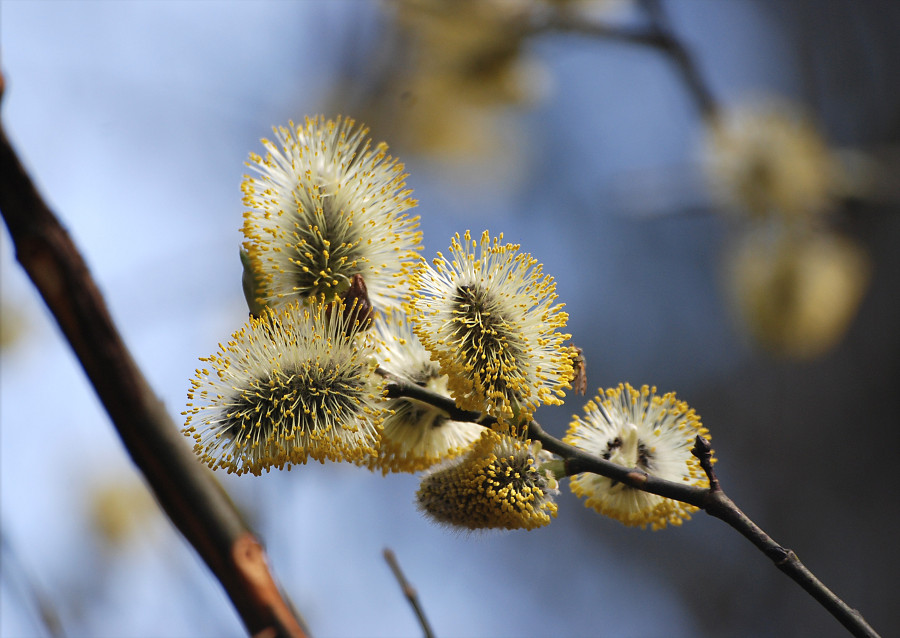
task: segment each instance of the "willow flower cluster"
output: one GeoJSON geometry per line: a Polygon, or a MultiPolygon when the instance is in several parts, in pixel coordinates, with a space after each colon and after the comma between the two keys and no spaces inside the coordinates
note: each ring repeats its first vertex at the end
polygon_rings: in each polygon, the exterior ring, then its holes
{"type": "MultiPolygon", "coordinates": [[[[429,263],[422,257],[417,218],[408,215],[415,202],[405,188],[403,167],[351,120],[317,118],[275,129],[276,142],[263,140],[266,156],[251,154],[248,164],[255,174],[244,179],[243,284],[251,316],[211,356],[201,358],[189,390],[184,433],[193,439],[196,456],[211,468],[256,475],[313,461],[348,462],[381,473],[425,471],[417,497],[418,508],[435,522],[465,529],[533,529],[547,525],[557,514],[558,481],[565,473],[560,461],[525,435],[538,407],[560,404],[573,383],[583,391],[585,368],[581,350],[568,343],[567,316],[555,293],[555,283],[535,257],[488,231],[453,236],[447,255],[440,253],[429,263]],[[389,393],[400,384],[420,392],[389,393]]],[[[689,446],[695,434],[706,433],[695,414],[670,394],[658,397],[645,386],[639,392],[625,384],[588,403],[585,418],[576,417],[566,441],[601,458],[666,479],[705,484],[689,446]]],[[[686,519],[691,508],[590,474],[572,477],[571,487],[592,509],[628,524],[661,527],[686,519]]]]}
{"type": "MultiPolygon", "coordinates": [[[[479,436],[484,428],[474,423],[454,421],[441,410],[423,402],[407,398],[389,399],[387,406],[391,413],[385,422],[377,457],[373,459],[371,465],[380,468],[385,473],[392,471],[414,472],[425,469],[441,461],[455,457],[466,451],[479,436]]],[[[394,377],[403,379],[444,396],[449,396],[447,376],[416,336],[405,315],[398,312],[389,312],[376,317],[374,329],[377,343],[375,357],[382,369],[394,377]]]]}
{"type": "Polygon", "coordinates": [[[360,100],[369,122],[409,150],[471,165],[472,161],[502,159],[507,163],[523,138],[509,109],[534,104],[546,98],[552,85],[548,69],[533,53],[531,44],[541,31],[534,28],[554,13],[586,20],[615,21],[628,13],[630,0],[395,0],[385,4],[385,26],[382,43],[385,51],[398,51],[387,64],[377,55],[363,63],[373,65],[367,70],[381,77],[377,87],[360,93],[360,83],[350,78],[346,90],[360,100]]]}

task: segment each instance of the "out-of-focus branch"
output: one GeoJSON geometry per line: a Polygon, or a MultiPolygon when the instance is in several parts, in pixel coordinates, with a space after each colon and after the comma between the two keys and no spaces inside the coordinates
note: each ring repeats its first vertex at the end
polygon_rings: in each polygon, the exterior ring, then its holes
{"type": "Polygon", "coordinates": [[[713,95],[703,79],[693,58],[681,41],[672,31],[661,10],[655,3],[648,3],[648,12],[651,22],[650,26],[639,28],[629,28],[610,25],[590,19],[571,11],[555,11],[544,14],[530,26],[530,34],[557,32],[569,33],[648,47],[659,51],[670,60],[681,77],[690,95],[701,114],[707,118],[714,116],[717,108],[713,95]]]}
{"type": "Polygon", "coordinates": [[[383,549],[383,556],[391,569],[402,590],[404,595],[413,609],[422,628],[425,638],[434,638],[434,634],[421,606],[416,590],[408,581],[402,571],[395,554],[390,548],[383,549]]]}
{"type": "Polygon", "coordinates": [[[12,586],[14,578],[9,572],[17,572],[23,597],[28,598],[33,605],[43,628],[51,638],[65,638],[66,634],[59,616],[54,606],[32,575],[21,562],[2,529],[0,527],[0,560],[4,566],[2,577],[9,580],[12,586]]]}
{"type": "MultiPolygon", "coordinates": [[[[280,591],[269,570],[264,550],[210,471],[195,459],[176,425],[153,392],[120,337],[100,293],[78,249],[36,189],[0,126],[0,209],[12,238],[18,259],[49,307],[84,369],[128,451],[170,519],[201,556],[224,587],[251,636],[306,636],[301,619],[280,591]]],[[[0,94],[2,98],[2,78],[0,74],[0,94]]]]}
{"type": "MultiPolygon", "coordinates": [[[[794,580],[855,636],[862,638],[877,638],[878,634],[865,620],[859,612],[849,606],[822,583],[799,560],[794,552],[778,544],[738,508],[723,491],[712,468],[711,449],[707,440],[698,436],[692,452],[699,460],[709,479],[710,488],[703,488],[660,479],[638,469],[628,468],[589,454],[550,435],[535,421],[528,423],[527,436],[533,440],[540,441],[543,448],[561,457],[564,461],[565,475],[570,476],[586,472],[598,474],[640,490],[690,504],[723,521],[749,540],[773,562],[777,568],[794,580]]],[[[392,376],[384,371],[379,372],[388,378],[385,388],[386,396],[392,398],[406,397],[429,404],[442,410],[453,420],[475,422],[489,427],[496,421],[477,412],[458,409],[453,400],[401,379],[392,376]]]]}

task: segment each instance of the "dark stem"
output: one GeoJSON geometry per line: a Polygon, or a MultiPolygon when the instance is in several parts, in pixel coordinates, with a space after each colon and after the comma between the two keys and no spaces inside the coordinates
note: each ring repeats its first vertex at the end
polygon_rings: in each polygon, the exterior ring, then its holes
{"type": "Polygon", "coordinates": [[[0,126],[0,209],[13,241],[17,258],[37,288],[74,351],[110,417],[128,453],[146,479],[161,507],[221,582],[251,635],[305,637],[302,621],[277,586],[267,566],[265,552],[211,472],[198,462],[176,425],[150,387],[121,339],[100,293],[78,249],[36,189],[0,126]]]}
{"type": "Polygon", "coordinates": [[[425,638],[434,638],[433,632],[421,606],[416,590],[408,581],[402,571],[395,554],[390,548],[383,549],[383,555],[409,603],[412,607],[422,628],[425,638]]]}
{"type": "MultiPolygon", "coordinates": [[[[775,566],[797,583],[826,609],[855,637],[878,638],[878,634],[855,609],[851,608],[820,581],[801,563],[794,552],[779,545],[737,507],[723,491],[713,469],[711,447],[705,438],[698,436],[691,453],[698,458],[710,481],[710,488],[697,487],[656,478],[641,470],[624,467],[589,454],[550,435],[535,421],[531,421],[527,428],[528,437],[541,442],[543,448],[559,456],[564,460],[565,474],[571,476],[585,472],[598,474],[640,490],[690,504],[723,521],[749,540],[773,562],[775,566]]],[[[446,412],[452,419],[491,425],[480,413],[458,409],[453,400],[380,371],[390,379],[386,385],[386,395],[392,398],[407,397],[429,404],[446,412]]]]}

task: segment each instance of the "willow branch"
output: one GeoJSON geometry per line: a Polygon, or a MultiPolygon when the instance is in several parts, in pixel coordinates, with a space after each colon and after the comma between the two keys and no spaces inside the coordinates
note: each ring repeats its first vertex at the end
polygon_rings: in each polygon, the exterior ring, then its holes
{"type": "Polygon", "coordinates": [[[420,602],[416,590],[408,581],[402,571],[395,554],[390,548],[383,549],[383,555],[400,586],[404,595],[407,599],[413,610],[422,628],[425,638],[434,638],[434,635],[420,602]]]}
{"type": "Polygon", "coordinates": [[[79,360],[112,421],[128,453],[146,479],[164,511],[220,581],[251,635],[305,637],[302,620],[279,590],[269,570],[263,548],[210,471],[196,460],[175,424],[137,366],[115,326],[104,301],[77,247],[39,194],[0,126],[0,209],[15,246],[16,257],[37,288],[79,360]]]}
{"type": "MultiPolygon", "coordinates": [[[[536,421],[530,421],[527,430],[528,437],[541,442],[543,448],[563,458],[566,477],[588,472],[598,474],[637,489],[692,505],[723,521],[746,538],[773,562],[775,566],[802,587],[844,626],[852,635],[862,638],[877,638],[878,634],[865,620],[859,612],[849,606],[829,589],[804,566],[793,551],[778,544],[738,508],[724,492],[712,468],[711,451],[708,441],[698,436],[692,451],[709,477],[710,488],[704,488],[660,479],[638,469],[625,467],[587,453],[550,435],[536,421]]],[[[407,397],[440,408],[453,420],[479,423],[490,427],[496,420],[478,413],[457,408],[453,400],[379,370],[388,379],[384,395],[391,398],[407,397]]]]}
{"type": "Polygon", "coordinates": [[[710,515],[722,520],[743,535],[771,560],[775,566],[798,584],[836,618],[846,628],[855,636],[870,637],[878,635],[857,610],[850,607],[819,580],[799,559],[793,551],[780,545],[740,510],[722,490],[711,463],[711,449],[708,441],[699,435],[692,452],[699,460],[710,481],[710,489],[703,509],[710,515]]]}

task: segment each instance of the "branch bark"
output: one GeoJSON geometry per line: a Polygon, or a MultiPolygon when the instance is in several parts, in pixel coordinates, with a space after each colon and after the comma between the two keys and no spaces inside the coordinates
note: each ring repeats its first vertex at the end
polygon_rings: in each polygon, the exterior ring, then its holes
{"type": "MultiPolygon", "coordinates": [[[[268,568],[264,550],[211,472],[198,462],[189,449],[187,442],[148,384],[120,337],[103,299],[77,247],[38,192],[16,154],[0,124],[0,210],[12,238],[18,259],[45,301],[88,376],[130,456],[141,471],[164,511],[221,582],[251,635],[305,637],[302,619],[280,592],[268,568]]],[[[4,85],[0,74],[0,98],[4,85]]]]}

